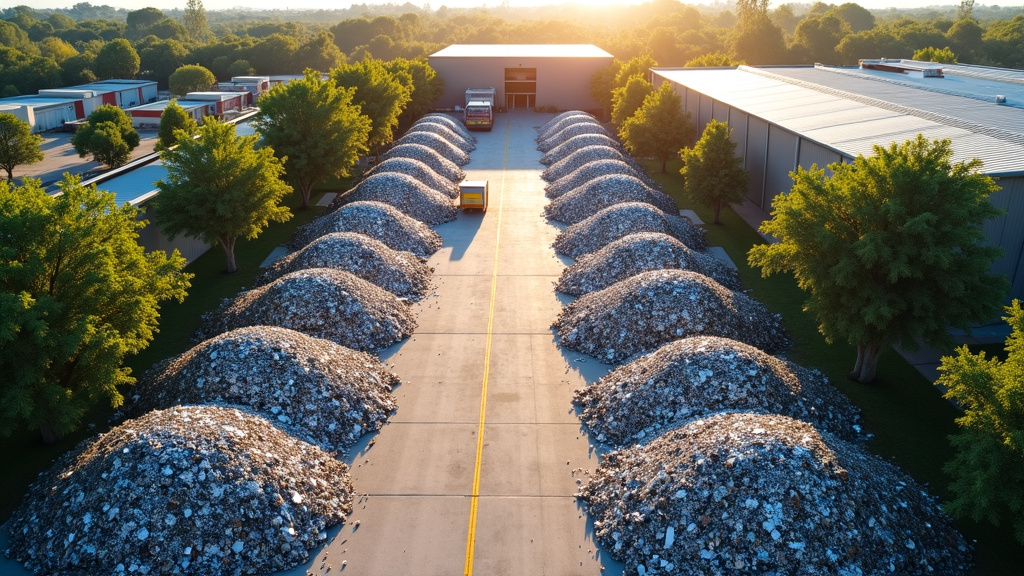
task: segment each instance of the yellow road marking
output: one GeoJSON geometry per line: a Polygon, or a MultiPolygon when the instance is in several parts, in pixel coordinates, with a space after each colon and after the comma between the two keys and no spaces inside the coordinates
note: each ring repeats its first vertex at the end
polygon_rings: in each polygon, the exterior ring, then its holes
{"type": "Polygon", "coordinates": [[[464,576],[472,576],[477,516],[479,499],[480,477],[486,409],[490,358],[491,354],[493,326],[499,263],[499,254],[505,174],[507,166],[510,131],[510,120],[506,116],[506,137],[504,151],[501,184],[499,191],[499,203],[493,267],[492,273],[490,299],[486,336],[479,422],[478,427],[474,474],[471,497],[471,503],[468,527],[464,576]]]}

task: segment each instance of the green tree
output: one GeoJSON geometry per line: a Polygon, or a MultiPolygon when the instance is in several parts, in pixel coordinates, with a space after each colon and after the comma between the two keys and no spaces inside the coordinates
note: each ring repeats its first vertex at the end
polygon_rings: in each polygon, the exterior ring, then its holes
{"type": "Polygon", "coordinates": [[[40,148],[43,141],[41,135],[31,133],[31,126],[10,113],[0,113],[0,167],[6,171],[8,180],[13,180],[13,169],[19,165],[31,164],[43,160],[44,156],[40,148]]]}
{"type": "Polygon", "coordinates": [[[180,132],[176,147],[162,150],[160,154],[167,171],[167,179],[156,182],[159,192],[156,203],[159,225],[171,239],[180,234],[201,239],[211,244],[219,243],[226,255],[228,273],[237,271],[234,249],[238,238],[255,239],[271,221],[282,222],[292,217],[288,208],[280,205],[282,198],[293,189],[280,179],[285,169],[270,146],[257,147],[259,135],[237,136],[233,125],[208,119],[199,129],[199,138],[193,139],[180,132]]]}
{"type": "Polygon", "coordinates": [[[117,38],[107,43],[100,50],[97,55],[92,69],[98,79],[133,79],[140,69],[140,57],[132,45],[125,38],[117,38]]]}
{"type": "Polygon", "coordinates": [[[199,65],[185,65],[176,69],[170,76],[168,81],[170,92],[175,95],[180,96],[184,96],[189,93],[208,90],[215,84],[217,80],[213,73],[208,69],[199,65]]]}
{"type": "Polygon", "coordinates": [[[845,3],[827,10],[824,15],[833,15],[846,22],[853,33],[872,29],[875,25],[875,17],[870,11],[855,3],[845,3]]]}
{"type": "Polygon", "coordinates": [[[768,9],[769,0],[737,0],[736,4],[739,20],[737,28],[732,39],[732,50],[735,58],[752,64],[782,64],[788,57],[783,32],[771,19],[768,9]]]}
{"type": "Polygon", "coordinates": [[[933,47],[927,47],[914,52],[912,59],[926,62],[947,63],[957,63],[956,56],[950,48],[946,47],[941,49],[933,47]]]}
{"type": "Polygon", "coordinates": [[[885,147],[875,145],[872,157],[859,156],[850,164],[840,162],[828,165],[831,177],[816,166],[791,173],[794,184],[789,193],[775,196],[771,219],[763,223],[759,230],[778,239],[779,243],[754,246],[748,256],[751,266],[761,266],[763,275],[792,270],[801,288],[810,293],[804,308],[816,317],[820,331],[829,342],[844,338],[859,351],[850,378],[866,384],[874,380],[881,350],[895,343],[913,350],[919,340],[941,349],[951,345],[948,327],[965,328],[994,316],[1009,285],[1005,277],[992,274],[991,265],[1002,251],[986,243],[982,228],[984,221],[1001,213],[986,198],[999,188],[992,179],[979,173],[980,160],[953,163],[950,140],[929,141],[920,135],[915,139],[885,147]]]}
{"type": "Polygon", "coordinates": [[[156,23],[166,18],[165,14],[157,8],[147,7],[128,12],[126,16],[126,38],[133,41],[138,40],[149,34],[148,29],[156,23]]]}
{"type": "Polygon", "coordinates": [[[827,13],[821,16],[807,17],[800,21],[795,30],[792,48],[799,53],[799,58],[806,62],[813,62],[836,63],[838,58],[837,47],[839,43],[850,31],[848,25],[838,17],[827,13]]]}
{"type": "Polygon", "coordinates": [[[183,24],[187,32],[190,41],[201,44],[207,42],[211,35],[207,19],[206,13],[201,0],[187,0],[185,10],[183,16],[183,24]]]}
{"type": "Polygon", "coordinates": [[[140,75],[151,80],[157,81],[160,86],[165,87],[169,86],[169,78],[171,74],[183,65],[187,54],[187,49],[179,42],[175,40],[162,40],[152,36],[148,36],[140,42],[140,75]]]}
{"type": "Polygon", "coordinates": [[[327,72],[345,62],[345,56],[334,43],[333,35],[327,31],[322,31],[307,41],[298,48],[294,55],[294,66],[298,69],[310,68],[322,72],[327,72]]]}
{"type": "Polygon", "coordinates": [[[1024,544],[1024,313],[1017,299],[1006,308],[1007,321],[1012,331],[1006,342],[1006,361],[986,357],[984,351],[974,356],[965,345],[958,349],[955,356],[942,358],[939,377],[935,384],[945,389],[945,397],[963,407],[964,415],[956,420],[961,430],[950,438],[956,452],[952,460],[946,464],[945,471],[954,479],[950,487],[955,496],[945,507],[956,517],[989,522],[995,525],[1009,524],[1019,542],[1024,544]]]}
{"type": "Polygon", "coordinates": [[[614,89],[612,95],[612,112],[611,121],[615,126],[620,127],[642,106],[645,100],[654,90],[650,82],[641,76],[632,76],[627,81],[625,85],[614,89]]]}
{"type": "Polygon", "coordinates": [[[683,166],[680,171],[684,178],[683,191],[690,200],[714,209],[714,224],[720,224],[720,211],[723,206],[741,203],[745,197],[748,184],[748,176],[742,165],[742,158],[735,155],[736,144],[731,137],[731,130],[726,122],[721,122],[712,119],[705,128],[701,137],[693,148],[686,148],[681,151],[683,166]]]}
{"type": "Polygon", "coordinates": [[[243,59],[238,59],[231,63],[227,68],[227,75],[231,77],[242,76],[249,76],[254,73],[254,69],[248,61],[243,59]]]}
{"type": "Polygon", "coordinates": [[[118,387],[134,382],[129,369],[122,366],[123,359],[144,349],[152,339],[159,319],[159,301],[184,298],[192,275],[181,272],[186,262],[177,252],[146,251],[137,243],[138,231],[146,222],[137,219],[138,210],[130,205],[116,206],[114,195],[81,185],[78,177],[66,175],[60,185],[62,194],[54,197],[46,193],[37,180],[26,180],[21,187],[0,180],[0,236],[5,239],[0,248],[0,369],[5,375],[5,384],[0,389],[0,436],[22,427],[39,429],[48,443],[75,429],[90,406],[102,401],[118,407],[123,402],[118,387]]]}
{"type": "Polygon", "coordinates": [[[976,54],[980,53],[983,47],[982,38],[985,30],[977,23],[973,20],[962,19],[955,22],[949,29],[946,34],[946,39],[950,42],[952,50],[964,60],[973,62],[976,58],[976,54]]]}
{"type": "Polygon", "coordinates": [[[259,99],[260,112],[254,121],[254,125],[265,141],[283,161],[288,181],[301,193],[303,209],[308,207],[312,190],[317,183],[326,177],[347,177],[360,156],[366,152],[371,123],[369,118],[361,114],[359,106],[353,104],[354,88],[338,88],[333,80],[322,81],[319,72],[306,68],[304,79],[277,85],[259,99]]]}
{"type": "Polygon", "coordinates": [[[685,63],[685,67],[735,67],[738,63],[732,60],[728,55],[716,53],[714,54],[706,54],[694,58],[685,63]]]}
{"type": "Polygon", "coordinates": [[[591,78],[590,87],[590,93],[594,100],[600,105],[604,112],[605,116],[610,118],[612,110],[612,92],[615,87],[615,78],[623,63],[616,59],[606,66],[595,72],[591,78]]]}
{"type": "Polygon", "coordinates": [[[656,156],[661,162],[661,171],[665,172],[668,159],[678,153],[694,136],[695,128],[688,113],[683,113],[681,99],[673,90],[670,83],[665,82],[656,90],[647,95],[639,109],[621,125],[619,135],[627,149],[635,156],[656,156]]]}
{"type": "Polygon", "coordinates": [[[72,138],[71,143],[81,158],[91,153],[95,160],[113,168],[123,165],[130,159],[131,153],[140,143],[140,137],[127,113],[114,105],[103,105],[92,112],[87,118],[87,124],[79,128],[72,138]]]}
{"type": "Polygon", "coordinates": [[[388,71],[380,60],[365,58],[360,62],[344,65],[331,71],[331,77],[339,87],[354,88],[353,102],[359,105],[363,114],[370,118],[372,125],[367,145],[371,150],[378,151],[380,147],[391,142],[393,138],[393,129],[398,123],[399,116],[411,99],[409,91],[400,80],[388,71]]]}
{"type": "Polygon", "coordinates": [[[39,46],[42,56],[51,58],[59,65],[69,58],[76,56],[79,52],[69,43],[53,36],[45,38],[39,42],[39,46]]]}
{"type": "Polygon", "coordinates": [[[159,151],[176,143],[179,130],[183,132],[190,137],[198,131],[198,125],[194,118],[190,115],[178,104],[176,99],[172,99],[162,112],[158,128],[156,149],[159,151]]]}
{"type": "Polygon", "coordinates": [[[384,64],[391,74],[406,76],[410,82],[406,85],[410,92],[410,100],[401,116],[406,126],[410,125],[429,111],[444,91],[444,81],[429,64],[425,58],[410,60],[403,58],[398,58],[384,64]]]}

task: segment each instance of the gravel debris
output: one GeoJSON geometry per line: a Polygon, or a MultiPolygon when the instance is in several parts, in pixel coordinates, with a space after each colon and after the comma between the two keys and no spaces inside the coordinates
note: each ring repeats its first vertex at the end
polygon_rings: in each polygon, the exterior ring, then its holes
{"type": "Polygon", "coordinates": [[[162,574],[183,573],[206,576],[274,573],[307,562],[310,549],[327,541],[326,527],[344,522],[352,507],[352,491],[347,466],[322,449],[287,435],[263,418],[234,408],[215,406],[181,406],[149,413],[81,443],[39,476],[10,520],[11,542],[7,554],[36,573],[69,576],[93,576],[99,574],[162,574]]]}
{"type": "Polygon", "coordinates": [[[328,268],[311,268],[290,273],[269,284],[240,293],[233,299],[225,299],[216,311],[205,314],[196,339],[200,341],[237,328],[262,325],[289,328],[317,338],[323,338],[355,350],[374,351],[385,348],[409,336],[417,324],[407,304],[385,290],[347,272],[328,268]]]}
{"type": "Polygon", "coordinates": [[[547,152],[574,137],[582,135],[592,135],[590,134],[602,135],[611,137],[607,129],[595,121],[578,121],[570,124],[549,136],[538,140],[538,149],[543,152],[547,152]]]}
{"type": "Polygon", "coordinates": [[[603,290],[587,294],[565,306],[553,325],[563,347],[590,355],[604,363],[617,363],[635,355],[649,353],[668,342],[685,337],[701,335],[726,337],[745,342],[772,354],[783,352],[791,344],[777,314],[772,314],[760,303],[748,296],[728,289],[702,274],[681,270],[657,270],[642,273],[614,284],[603,290]]]}
{"type": "Polygon", "coordinates": [[[577,296],[603,289],[617,282],[650,270],[673,269],[691,270],[709,277],[730,290],[739,290],[741,286],[737,272],[714,256],[694,251],[678,240],[666,234],[654,232],[645,232],[628,235],[614,241],[598,251],[580,256],[573,265],[564,269],[556,286],[557,291],[570,295],[577,296]]]}
{"type": "Polygon", "coordinates": [[[409,158],[398,157],[385,160],[375,166],[364,174],[364,178],[383,173],[402,173],[412,177],[429,187],[442,192],[451,198],[457,198],[459,194],[458,181],[450,180],[439,174],[423,162],[409,158]]]}
{"type": "Polygon", "coordinates": [[[455,220],[457,216],[457,209],[448,193],[430,187],[410,175],[394,172],[384,172],[375,174],[364,179],[357,185],[348,191],[340,195],[328,206],[328,210],[334,210],[345,204],[362,201],[380,202],[391,205],[413,218],[429,225],[435,225],[455,220]]]}
{"type": "Polygon", "coordinates": [[[555,199],[597,178],[608,175],[627,175],[635,177],[650,185],[646,180],[647,176],[645,172],[640,171],[628,163],[621,160],[609,159],[590,161],[573,172],[545,186],[545,194],[547,198],[555,199]]]}
{"type": "Polygon", "coordinates": [[[572,174],[587,164],[600,160],[617,160],[625,162],[634,167],[639,172],[643,172],[632,158],[615,147],[604,145],[592,145],[583,147],[548,167],[542,172],[541,177],[545,182],[553,182],[572,174]]]}
{"type": "Polygon", "coordinates": [[[729,574],[759,574],[777,576],[916,574],[965,575],[971,573],[970,548],[936,500],[903,471],[855,445],[818,431],[808,424],[785,416],[724,412],[691,422],[648,443],[610,453],[579,494],[594,515],[597,540],[615,558],[624,562],[628,573],[688,575],[729,574]]]}
{"type": "Polygon", "coordinates": [[[267,284],[291,272],[309,268],[330,268],[347,271],[399,297],[418,302],[428,291],[432,269],[420,258],[410,252],[395,251],[380,241],[360,233],[342,232],[322,236],[297,252],[284,256],[257,277],[255,287],[267,284]]]}
{"type": "Polygon", "coordinates": [[[539,162],[548,165],[552,165],[567,157],[577,151],[589,146],[600,146],[611,147],[621,151],[623,146],[615,139],[605,134],[583,134],[571,138],[560,144],[543,155],[539,162]]]}
{"type": "Polygon", "coordinates": [[[669,342],[654,352],[619,367],[592,385],[575,393],[575,400],[582,408],[581,420],[589,427],[598,440],[619,447],[646,442],[692,419],[705,417],[721,411],[747,411],[785,415],[810,423],[818,429],[848,441],[861,440],[858,426],[859,410],[848,398],[831,385],[823,374],[767,354],[752,346],[730,339],[706,336],[698,336],[669,342]]]}
{"type": "Polygon", "coordinates": [[[423,131],[410,131],[395,142],[396,146],[407,144],[415,144],[422,145],[434,150],[446,158],[461,166],[469,163],[470,158],[468,153],[453,142],[437,134],[423,131]]]}
{"type": "Polygon", "coordinates": [[[551,135],[572,123],[583,121],[597,122],[596,118],[591,114],[578,110],[572,110],[560,113],[538,128],[538,140],[551,135]]]}
{"type": "Polygon", "coordinates": [[[465,176],[464,170],[456,163],[429,147],[419,144],[406,143],[395,146],[381,156],[383,160],[394,158],[409,158],[420,161],[428,166],[436,173],[453,182],[461,182],[465,176]]]}
{"type": "Polygon", "coordinates": [[[445,124],[439,121],[431,121],[420,121],[416,123],[410,128],[406,134],[412,134],[418,132],[425,132],[437,135],[466,153],[473,151],[476,147],[475,142],[471,139],[466,138],[453,130],[445,124]]]}
{"type": "Polygon", "coordinates": [[[544,210],[544,217],[568,224],[573,224],[582,221],[609,206],[627,202],[642,202],[653,205],[665,212],[674,214],[678,213],[678,207],[674,199],[662,192],[649,186],[635,176],[613,174],[599,177],[560,196],[549,203],[544,210]]]}
{"type": "Polygon", "coordinates": [[[602,210],[582,221],[568,227],[560,232],[553,243],[553,248],[560,253],[576,259],[585,254],[597,251],[616,240],[626,235],[643,232],[660,232],[676,238],[692,250],[701,251],[706,249],[705,231],[701,228],[693,225],[689,220],[673,213],[667,213],[646,203],[636,202],[628,202],[610,206],[602,210]]]}
{"type": "Polygon", "coordinates": [[[465,126],[462,122],[449,115],[442,113],[430,113],[425,115],[413,125],[415,125],[421,122],[434,122],[443,124],[467,140],[472,142],[476,142],[476,137],[465,126]]]}
{"type": "Polygon", "coordinates": [[[442,238],[427,225],[420,221],[406,215],[393,206],[379,202],[354,202],[346,204],[298,229],[293,240],[289,245],[290,250],[299,250],[322,236],[336,232],[355,232],[367,235],[382,242],[393,250],[411,252],[420,258],[426,258],[435,253],[442,245],[442,238]]]}
{"type": "Polygon", "coordinates": [[[345,451],[357,442],[363,434],[379,430],[398,406],[390,391],[401,382],[377,357],[288,329],[270,326],[252,326],[231,331],[203,342],[177,357],[158,363],[140,377],[124,412],[127,417],[139,417],[150,411],[188,404],[228,404],[240,406],[264,418],[294,436],[328,451],[345,451]]]}

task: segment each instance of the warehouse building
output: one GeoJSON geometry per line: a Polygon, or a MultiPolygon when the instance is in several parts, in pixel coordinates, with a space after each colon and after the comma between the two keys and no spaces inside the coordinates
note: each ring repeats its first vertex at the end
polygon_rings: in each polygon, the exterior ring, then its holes
{"type": "Polygon", "coordinates": [[[437,107],[451,109],[465,104],[465,90],[472,88],[495,88],[496,94],[495,106],[506,109],[548,107],[564,110],[576,109],[600,112],[600,106],[590,94],[590,82],[594,73],[612,62],[612,55],[592,45],[452,45],[428,57],[429,64],[444,81],[445,91],[436,104],[437,107]]]}
{"type": "Polygon", "coordinates": [[[985,233],[990,243],[1003,248],[1004,256],[994,264],[994,271],[1010,278],[1012,298],[1024,298],[1024,79],[1023,71],[885,59],[862,61],[859,67],[828,67],[824,66],[652,69],[655,85],[670,81],[700,132],[711,119],[728,122],[750,180],[746,208],[760,211],[767,219],[773,197],[791,188],[789,173],[799,167],[852,161],[858,155],[872,155],[872,146],[906,141],[921,134],[930,139],[950,138],[956,161],[978,158],[983,162],[982,172],[996,179],[1002,189],[989,199],[1007,215],[986,222],[985,233]]]}
{"type": "Polygon", "coordinates": [[[61,128],[64,124],[84,117],[82,101],[72,98],[29,96],[17,96],[0,99],[0,113],[10,113],[29,125],[33,133],[37,133],[53,129],[61,128]]]}
{"type": "MultiPolygon", "coordinates": [[[[132,120],[133,126],[137,129],[158,128],[163,112],[171,102],[171,100],[162,100],[126,110],[132,120]]],[[[195,100],[179,99],[175,101],[197,124],[201,124],[206,115],[210,113],[211,102],[202,100],[195,100]]]]}
{"type": "Polygon", "coordinates": [[[103,105],[113,105],[123,109],[127,109],[142,104],[156,101],[158,93],[156,81],[121,79],[111,79],[75,86],[52,89],[44,89],[39,91],[39,96],[47,97],[73,98],[83,102],[83,117],[87,116],[97,108],[103,105]]]}

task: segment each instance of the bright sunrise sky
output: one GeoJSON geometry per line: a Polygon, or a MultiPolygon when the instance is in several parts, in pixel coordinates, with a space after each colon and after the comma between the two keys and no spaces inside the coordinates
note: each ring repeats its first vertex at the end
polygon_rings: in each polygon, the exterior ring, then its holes
{"type": "MultiPolygon", "coordinates": [[[[96,6],[105,5],[133,10],[148,6],[163,9],[184,8],[186,0],[93,0],[89,2],[96,6]]],[[[204,0],[203,5],[208,10],[226,10],[236,6],[244,6],[251,9],[279,9],[282,5],[281,0],[247,0],[243,3],[236,0],[204,0]]],[[[416,6],[428,4],[435,9],[443,5],[454,8],[485,6],[499,6],[502,0],[409,0],[416,6]]],[[[348,7],[352,3],[327,2],[312,0],[292,0],[286,3],[290,9],[331,9],[348,7]]],[[[913,0],[900,0],[899,7],[903,8],[933,6],[949,6],[958,5],[959,1],[913,0]]],[[[36,0],[31,2],[23,2],[36,8],[68,8],[81,0],[36,0]]],[[[894,6],[893,0],[863,0],[856,2],[867,9],[882,9],[894,6]]],[[[643,2],[636,0],[588,0],[579,2],[589,5],[636,4],[643,2]]],[[[549,0],[510,0],[511,7],[546,5],[559,2],[549,0]]],[[[406,0],[381,1],[377,0],[356,1],[355,4],[404,4],[406,0]]],[[[773,7],[788,2],[774,0],[770,3],[773,7]]],[[[11,0],[11,5],[20,4],[22,0],[11,0]]],[[[841,4],[841,0],[833,0],[828,3],[841,4]]],[[[804,0],[812,4],[813,0],[804,0]]]]}

